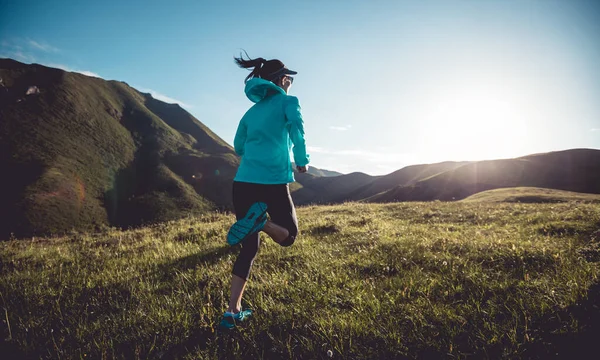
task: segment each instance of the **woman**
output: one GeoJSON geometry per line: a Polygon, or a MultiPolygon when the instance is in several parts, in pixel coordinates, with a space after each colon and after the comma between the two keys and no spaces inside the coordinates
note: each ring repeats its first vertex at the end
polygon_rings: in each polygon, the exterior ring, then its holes
{"type": "Polygon", "coordinates": [[[250,309],[242,310],[241,301],[250,270],[259,248],[260,241],[259,232],[263,231],[281,246],[292,246],[298,234],[296,213],[289,191],[288,184],[294,181],[293,170],[290,160],[291,145],[298,172],[304,173],[308,170],[309,156],[306,152],[302,115],[298,99],[287,94],[293,82],[293,77],[297,72],[289,70],[280,60],[246,59],[241,56],[234,59],[238,66],[253,70],[245,79],[245,93],[254,104],[241,119],[234,140],[234,148],[241,160],[233,185],[233,203],[237,220],[230,229],[227,236],[227,242],[231,245],[241,244],[241,250],[233,267],[230,302],[221,322],[221,326],[232,329],[237,323],[245,321],[252,313],[250,309]]]}

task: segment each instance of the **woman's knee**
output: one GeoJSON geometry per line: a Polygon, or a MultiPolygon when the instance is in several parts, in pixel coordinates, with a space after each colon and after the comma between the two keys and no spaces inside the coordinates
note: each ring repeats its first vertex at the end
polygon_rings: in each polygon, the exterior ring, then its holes
{"type": "Polygon", "coordinates": [[[298,229],[295,225],[287,229],[289,233],[288,237],[281,242],[280,243],[281,246],[286,247],[293,245],[298,235],[298,229]]]}

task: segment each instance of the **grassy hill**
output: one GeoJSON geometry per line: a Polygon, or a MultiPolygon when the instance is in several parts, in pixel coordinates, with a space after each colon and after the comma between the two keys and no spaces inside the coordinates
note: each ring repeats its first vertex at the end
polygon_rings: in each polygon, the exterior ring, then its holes
{"type": "Polygon", "coordinates": [[[215,328],[227,304],[232,264],[239,249],[226,247],[224,238],[234,216],[215,213],[126,231],[107,229],[98,233],[75,233],[63,237],[23,239],[0,243],[0,292],[3,310],[0,326],[0,354],[7,358],[102,358],[195,359],[290,358],[327,359],[330,350],[334,359],[472,358],[567,359],[587,358],[598,350],[600,286],[600,207],[582,203],[537,204],[472,202],[414,202],[391,204],[348,203],[343,205],[300,207],[298,212],[301,235],[292,248],[282,248],[265,238],[242,304],[255,310],[255,316],[246,327],[226,333],[215,328]]]}
{"type": "Polygon", "coordinates": [[[600,203],[600,195],[593,194],[579,193],[560,190],[529,187],[516,187],[514,188],[506,188],[484,191],[470,196],[462,200],[464,202],[506,202],[529,203],[557,203],[573,201],[587,203],[600,203]]]}
{"type": "Polygon", "coordinates": [[[374,202],[417,201],[444,200],[459,200],[479,192],[498,188],[515,187],[533,187],[548,188],[585,193],[600,193],[600,150],[588,149],[574,149],[527,156],[513,159],[496,160],[473,162],[422,180],[408,186],[398,186],[364,200],[374,202]]]}
{"type": "Polygon", "coordinates": [[[0,164],[4,175],[0,191],[0,215],[0,239],[8,237],[8,233],[25,234],[59,233],[75,229],[98,229],[104,226],[128,226],[157,221],[164,221],[228,206],[230,202],[230,183],[239,161],[231,147],[178,105],[164,103],[134,89],[122,82],[104,80],[37,65],[27,65],[8,59],[0,59],[0,75],[6,88],[0,89],[0,164]],[[39,94],[25,95],[30,86],[37,86],[39,94]]]}
{"type": "Polygon", "coordinates": [[[348,201],[385,202],[406,201],[460,200],[473,194],[492,189],[510,187],[539,187],[586,193],[600,193],[600,150],[588,149],[573,149],[563,151],[531,155],[514,159],[495,160],[472,162],[447,162],[409,166],[384,176],[371,176],[361,173],[355,173],[328,178],[305,176],[297,179],[302,186],[295,189],[292,195],[297,204],[330,204],[348,201]]]}
{"type": "Polygon", "coordinates": [[[310,174],[300,174],[300,176],[296,176],[296,181],[303,187],[291,193],[295,204],[306,204],[311,203],[320,204],[342,202],[348,199],[348,195],[360,188],[373,181],[375,177],[359,172],[331,177],[317,177],[310,174]]]}
{"type": "Polygon", "coordinates": [[[295,191],[292,195],[295,202],[299,204],[316,204],[339,203],[347,201],[357,201],[370,197],[398,186],[404,186],[413,184],[421,180],[458,167],[468,163],[469,162],[441,162],[443,163],[412,165],[383,176],[371,176],[361,173],[355,173],[344,175],[340,175],[334,178],[305,177],[298,177],[297,180],[303,187],[295,191]]]}
{"type": "Polygon", "coordinates": [[[423,180],[447,171],[453,170],[468,163],[469,162],[444,162],[440,163],[415,165],[405,167],[390,174],[378,177],[368,184],[358,189],[348,196],[348,200],[356,201],[370,197],[397,186],[409,186],[423,180]]]}
{"type": "Polygon", "coordinates": [[[340,175],[333,178],[315,177],[297,177],[297,181],[302,185],[302,189],[296,190],[292,195],[295,202],[299,204],[307,204],[312,203],[316,204],[335,203],[339,203],[347,201],[355,201],[367,198],[395,187],[399,185],[406,186],[439,173],[456,168],[467,162],[444,162],[442,163],[415,165],[406,167],[384,176],[372,176],[362,173],[353,173],[345,175],[340,175]]]}

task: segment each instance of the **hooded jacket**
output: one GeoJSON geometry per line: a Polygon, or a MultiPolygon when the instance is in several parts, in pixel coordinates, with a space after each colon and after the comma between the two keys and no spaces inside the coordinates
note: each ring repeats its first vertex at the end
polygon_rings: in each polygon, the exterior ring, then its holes
{"type": "Polygon", "coordinates": [[[309,162],[309,156],[306,152],[303,121],[300,105],[297,97],[287,95],[283,89],[271,82],[260,78],[252,78],[246,83],[245,92],[248,98],[255,103],[245,114],[240,121],[234,140],[234,148],[237,154],[241,156],[241,161],[234,181],[264,184],[286,184],[295,181],[289,152],[293,149],[294,162],[299,166],[306,166],[309,162]]]}

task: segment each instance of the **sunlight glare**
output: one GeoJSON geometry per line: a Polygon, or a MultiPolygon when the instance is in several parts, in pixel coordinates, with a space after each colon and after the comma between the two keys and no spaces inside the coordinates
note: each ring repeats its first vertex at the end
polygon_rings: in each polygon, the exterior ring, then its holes
{"type": "Polygon", "coordinates": [[[469,91],[449,92],[431,103],[432,110],[426,122],[429,127],[426,131],[431,150],[444,158],[452,158],[466,160],[477,160],[503,158],[517,156],[521,153],[527,139],[527,113],[519,103],[508,94],[501,94],[473,89],[469,91]]]}

